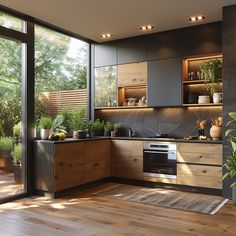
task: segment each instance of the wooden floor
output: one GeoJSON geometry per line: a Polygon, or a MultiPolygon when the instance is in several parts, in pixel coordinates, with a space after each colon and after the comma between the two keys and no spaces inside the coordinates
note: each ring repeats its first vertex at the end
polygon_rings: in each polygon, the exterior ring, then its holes
{"type": "Polygon", "coordinates": [[[22,191],[23,193],[23,185],[19,184],[16,184],[14,178],[14,174],[12,173],[6,172],[0,169],[0,199],[4,198],[21,193],[22,191]]]}
{"type": "Polygon", "coordinates": [[[104,197],[92,195],[92,192],[102,189],[113,184],[107,184],[85,191],[79,194],[74,194],[64,198],[53,200],[43,197],[32,197],[1,205],[0,206],[0,236],[11,235],[17,236],[28,235],[33,236],[44,235],[42,236],[52,235],[61,236],[59,235],[104,236],[128,235],[141,236],[164,235],[171,236],[200,235],[217,236],[236,235],[236,207],[229,202],[219,211],[214,216],[165,208],[149,205],[125,201],[104,197]]]}

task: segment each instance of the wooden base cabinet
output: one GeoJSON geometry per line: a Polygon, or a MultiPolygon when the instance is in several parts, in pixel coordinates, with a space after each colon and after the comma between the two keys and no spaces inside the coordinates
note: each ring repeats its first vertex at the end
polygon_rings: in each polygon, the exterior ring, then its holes
{"type": "Polygon", "coordinates": [[[141,141],[118,140],[117,140],[112,140],[111,155],[111,174],[113,177],[117,177],[130,179],[134,179],[143,180],[143,142],[141,141]]]}
{"type": "Polygon", "coordinates": [[[177,146],[177,184],[181,184],[186,185],[201,187],[218,189],[222,189],[222,144],[202,144],[178,143],[177,146]]]}
{"type": "Polygon", "coordinates": [[[58,143],[39,141],[36,142],[36,153],[34,162],[35,176],[34,185],[35,189],[54,193],[84,184],[102,179],[110,176],[110,166],[109,162],[110,150],[110,140],[100,140],[98,141],[86,141],[62,143],[58,143]]]}

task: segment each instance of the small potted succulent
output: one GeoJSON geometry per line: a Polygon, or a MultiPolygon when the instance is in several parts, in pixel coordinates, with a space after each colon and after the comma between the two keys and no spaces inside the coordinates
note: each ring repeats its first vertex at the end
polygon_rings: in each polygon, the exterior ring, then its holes
{"type": "Polygon", "coordinates": [[[52,124],[53,122],[51,117],[50,117],[44,116],[46,117],[41,117],[39,121],[40,135],[40,136],[42,140],[46,140],[49,139],[50,134],[52,126],[52,124]]]}
{"type": "Polygon", "coordinates": [[[18,184],[22,184],[22,145],[19,143],[15,145],[13,150],[11,154],[12,154],[13,160],[14,175],[15,181],[18,184]]]}
{"type": "Polygon", "coordinates": [[[106,122],[104,126],[104,136],[111,136],[111,131],[113,130],[113,126],[111,122],[106,122]]]}
{"type": "Polygon", "coordinates": [[[0,139],[0,149],[2,153],[3,161],[3,169],[8,172],[13,172],[12,157],[11,152],[13,148],[13,144],[14,142],[12,138],[10,137],[3,137],[1,138],[0,139]]]}

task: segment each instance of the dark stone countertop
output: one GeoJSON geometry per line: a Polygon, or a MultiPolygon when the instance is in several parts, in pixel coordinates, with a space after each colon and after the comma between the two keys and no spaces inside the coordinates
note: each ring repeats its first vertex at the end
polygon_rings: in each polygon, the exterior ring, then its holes
{"type": "Polygon", "coordinates": [[[36,140],[36,142],[43,142],[57,144],[65,143],[78,142],[91,141],[106,140],[110,140],[108,139],[115,140],[127,140],[146,141],[165,142],[177,142],[192,143],[211,144],[222,144],[222,140],[217,141],[215,140],[194,140],[176,139],[172,139],[168,140],[159,138],[155,138],[137,137],[113,137],[115,138],[100,136],[98,137],[92,137],[83,139],[79,139],[67,138],[64,140],[59,141],[41,140],[36,140]]]}

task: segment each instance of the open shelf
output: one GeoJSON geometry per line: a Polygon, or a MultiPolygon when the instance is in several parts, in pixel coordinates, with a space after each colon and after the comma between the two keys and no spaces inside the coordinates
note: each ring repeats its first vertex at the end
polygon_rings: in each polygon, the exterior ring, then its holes
{"type": "Polygon", "coordinates": [[[222,106],[222,103],[202,103],[198,104],[200,103],[196,103],[194,104],[182,104],[182,106],[187,107],[200,107],[215,106],[222,106]]]}
{"type": "Polygon", "coordinates": [[[111,109],[109,110],[122,109],[144,109],[151,108],[153,107],[143,106],[118,106],[116,107],[95,107],[95,110],[107,110],[111,109]]]}

